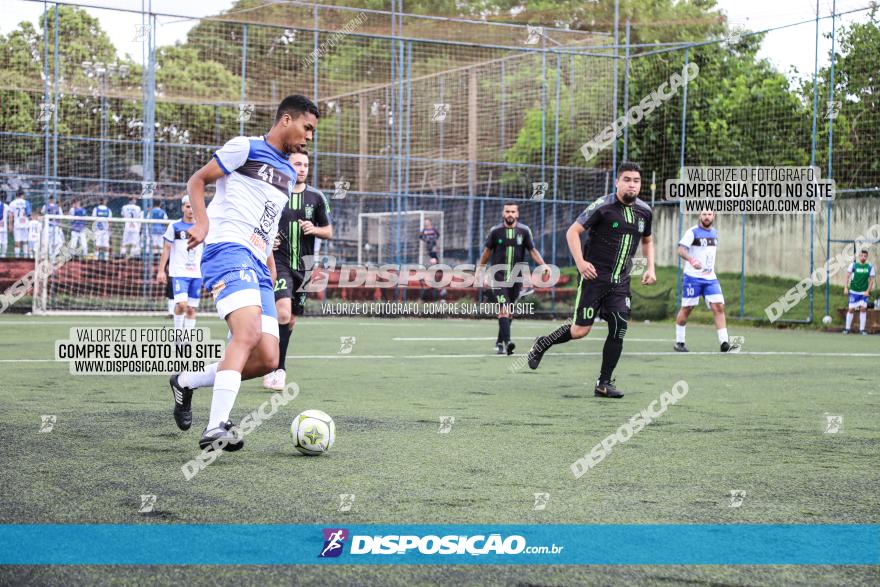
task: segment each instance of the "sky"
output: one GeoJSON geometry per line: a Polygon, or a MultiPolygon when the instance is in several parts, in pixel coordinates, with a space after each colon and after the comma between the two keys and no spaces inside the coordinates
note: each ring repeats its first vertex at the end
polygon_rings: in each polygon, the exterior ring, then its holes
{"type": "MultiPolygon", "coordinates": [[[[765,29],[815,18],[816,0],[717,0],[717,4],[727,16],[732,26],[739,25],[753,31],[765,29]]],[[[809,74],[814,70],[815,48],[815,20],[808,23],[769,33],[765,39],[759,57],[769,59],[778,70],[787,73],[793,65],[803,74],[809,74]]],[[[137,37],[141,18],[139,14],[90,8],[85,9],[99,19],[102,27],[109,35],[120,54],[129,54],[136,62],[142,62],[142,44],[137,37]]],[[[178,0],[84,0],[89,4],[140,11],[142,4],[151,2],[153,11],[158,13],[179,14],[195,18],[216,13],[231,7],[234,0],[187,0],[186,4],[178,0]]],[[[0,0],[5,17],[0,21],[0,34],[7,34],[23,20],[31,21],[36,25],[43,11],[43,3],[23,0],[0,0]]],[[[183,18],[164,23],[157,28],[157,42],[160,46],[184,40],[189,29],[197,23],[194,19],[183,18]]],[[[820,67],[826,63],[832,41],[821,35],[831,30],[831,19],[820,20],[820,38],[819,53],[820,67]]],[[[836,0],[837,13],[867,6],[870,0],[836,0]]],[[[838,17],[838,22],[844,24],[868,20],[866,11],[838,17]]],[[[832,0],[819,0],[820,15],[831,15],[832,0]]]]}

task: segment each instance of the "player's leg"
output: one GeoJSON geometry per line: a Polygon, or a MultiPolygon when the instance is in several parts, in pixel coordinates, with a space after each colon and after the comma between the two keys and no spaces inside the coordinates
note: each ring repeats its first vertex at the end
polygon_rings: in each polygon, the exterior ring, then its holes
{"type": "Polygon", "coordinates": [[[292,333],[295,299],[299,295],[295,292],[302,285],[303,273],[292,271],[289,264],[276,262],[277,277],[273,289],[273,293],[278,321],[279,337],[279,352],[278,367],[264,377],[263,386],[268,389],[279,390],[283,389],[286,383],[286,363],[285,359],[292,333]]]}
{"type": "Polygon", "coordinates": [[[715,280],[703,280],[702,294],[712,313],[721,352],[728,352],[731,350],[726,323],[726,319],[724,311],[724,299],[719,282],[716,278],[715,280]]]}
{"type": "Polygon", "coordinates": [[[853,319],[853,315],[856,304],[853,300],[853,294],[850,294],[850,301],[848,305],[847,312],[845,320],[845,327],[842,334],[849,334],[852,324],[853,319]]]}
{"type": "Polygon", "coordinates": [[[499,287],[495,287],[491,289],[491,293],[494,303],[499,305],[499,310],[497,314],[498,322],[498,331],[496,339],[496,354],[501,355],[505,354],[505,347],[506,343],[509,339],[509,314],[507,310],[507,303],[510,301],[509,296],[509,288],[499,287]]]}
{"type": "Polygon", "coordinates": [[[0,257],[6,257],[7,253],[8,243],[8,231],[0,231],[0,257]]]}
{"type": "Polygon", "coordinates": [[[686,324],[690,314],[696,305],[698,300],[693,302],[687,298],[682,298],[682,305],[676,317],[675,337],[675,344],[674,349],[679,352],[690,352],[686,345],[686,324]]]}
{"type": "Polygon", "coordinates": [[[183,330],[188,298],[187,289],[187,279],[178,277],[170,277],[173,284],[174,300],[173,325],[177,335],[183,330]]]}
{"type": "Polygon", "coordinates": [[[859,318],[860,322],[860,335],[867,335],[865,328],[866,328],[867,308],[867,303],[865,299],[861,303],[859,318]]]}
{"type": "Polygon", "coordinates": [[[580,275],[573,317],[548,335],[537,337],[527,355],[528,359],[528,364],[531,369],[537,369],[545,352],[552,346],[585,337],[590,331],[595,320],[597,308],[599,307],[606,285],[595,280],[586,280],[580,275]]]}
{"type": "Polygon", "coordinates": [[[627,330],[629,317],[628,307],[615,307],[613,300],[609,298],[608,303],[610,309],[602,315],[608,325],[608,333],[603,347],[602,360],[599,377],[593,394],[600,397],[617,398],[624,396],[613,384],[613,374],[622,353],[623,341],[627,330]]]}
{"type": "Polygon", "coordinates": [[[187,293],[187,305],[184,322],[183,326],[185,330],[190,331],[194,329],[196,324],[196,316],[200,301],[202,282],[202,278],[189,278],[187,293]]]}

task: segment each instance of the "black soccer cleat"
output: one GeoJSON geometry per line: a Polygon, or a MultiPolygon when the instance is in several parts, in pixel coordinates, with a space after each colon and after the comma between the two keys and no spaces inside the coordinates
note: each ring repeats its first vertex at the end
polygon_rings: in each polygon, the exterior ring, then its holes
{"type": "Polygon", "coordinates": [[[689,350],[684,342],[676,342],[674,348],[675,351],[680,352],[689,352],[689,350]]]}
{"type": "Polygon", "coordinates": [[[244,445],[244,438],[237,436],[231,431],[234,425],[231,421],[221,423],[218,427],[209,430],[206,428],[203,432],[199,441],[199,445],[202,450],[210,449],[215,450],[219,449],[229,452],[233,452],[241,449],[244,445]]]}
{"type": "Polygon", "coordinates": [[[726,341],[720,344],[720,352],[725,353],[734,353],[738,351],[741,345],[737,344],[731,344],[726,341]]]}
{"type": "Polygon", "coordinates": [[[496,342],[496,354],[499,355],[504,355],[505,353],[504,344],[500,342],[496,342]]]}
{"type": "Polygon", "coordinates": [[[621,398],[625,395],[615,387],[612,381],[604,382],[598,380],[593,394],[598,397],[615,398],[621,398]]]}
{"type": "Polygon", "coordinates": [[[181,386],[178,381],[179,373],[171,376],[169,380],[175,404],[173,412],[174,418],[177,425],[180,430],[187,430],[191,427],[192,421],[192,414],[191,403],[193,392],[192,388],[181,386]]]}
{"type": "Polygon", "coordinates": [[[512,341],[508,341],[506,345],[506,353],[508,356],[512,355],[515,349],[516,345],[512,341]]]}
{"type": "Polygon", "coordinates": [[[528,362],[528,366],[533,370],[537,369],[543,357],[544,352],[546,352],[546,349],[541,349],[539,342],[542,337],[538,336],[535,340],[532,347],[527,354],[528,362]]]}

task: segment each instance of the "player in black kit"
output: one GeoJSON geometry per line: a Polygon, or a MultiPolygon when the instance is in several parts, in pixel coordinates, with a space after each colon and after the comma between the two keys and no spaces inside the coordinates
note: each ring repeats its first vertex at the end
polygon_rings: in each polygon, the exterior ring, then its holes
{"type": "Polygon", "coordinates": [[[505,203],[502,214],[503,222],[493,227],[488,234],[477,269],[477,275],[482,274],[482,268],[491,257],[491,265],[497,269],[489,276],[493,300],[500,305],[498,317],[499,329],[496,344],[496,353],[511,355],[516,345],[511,341],[510,326],[512,317],[508,305],[515,302],[520,294],[522,283],[514,282],[517,275],[514,271],[516,265],[524,262],[527,250],[533,261],[544,268],[545,276],[548,271],[541,255],[534,246],[531,231],[527,225],[518,222],[519,214],[518,203],[505,203]],[[503,269],[496,268],[503,265],[503,269]]]}
{"type": "Polygon", "coordinates": [[[275,247],[273,252],[277,273],[274,289],[279,326],[279,364],[277,369],[264,377],[263,386],[269,389],[283,390],[286,384],[285,358],[297,315],[302,315],[307,293],[298,291],[303,283],[305,271],[304,257],[313,255],[315,250],[315,237],[330,241],[333,235],[329,202],[322,192],[305,184],[309,169],[309,154],[303,148],[290,155],[290,162],[297,173],[296,182],[287,205],[282,210],[275,247]]]}
{"type": "Polygon", "coordinates": [[[528,355],[529,368],[536,369],[547,349],[556,344],[560,344],[587,336],[596,317],[600,317],[608,323],[608,333],[604,346],[600,374],[593,393],[597,396],[619,398],[624,396],[614,385],[611,377],[621,354],[630,312],[630,273],[632,266],[632,259],[641,241],[643,253],[647,258],[647,268],[641,280],[642,285],[653,285],[656,281],[654,264],[654,245],[651,237],[652,225],[652,212],[649,206],[637,198],[641,185],[640,167],[636,163],[626,162],[618,167],[615,193],[600,198],[587,207],[567,231],[567,242],[580,274],[573,323],[567,322],[549,335],[538,337],[528,355]],[[580,236],[587,231],[587,240],[582,249],[580,236]]]}

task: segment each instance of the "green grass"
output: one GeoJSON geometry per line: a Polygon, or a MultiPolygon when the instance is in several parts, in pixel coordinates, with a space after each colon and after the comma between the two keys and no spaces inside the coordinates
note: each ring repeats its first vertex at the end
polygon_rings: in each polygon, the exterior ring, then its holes
{"type": "MultiPolygon", "coordinates": [[[[301,395],[248,437],[244,451],[224,455],[190,482],[185,480],[179,467],[198,453],[197,440],[210,406],[210,390],[195,394],[193,430],[180,433],[173,424],[166,377],[71,377],[66,363],[52,363],[54,340],[67,338],[71,326],[169,324],[147,318],[2,317],[0,339],[5,446],[0,455],[0,481],[4,489],[1,523],[608,523],[878,523],[877,489],[880,434],[876,425],[878,338],[805,331],[796,332],[731,326],[731,334],[746,336],[743,354],[719,355],[712,327],[688,326],[689,355],[672,353],[672,324],[632,323],[616,378],[626,397],[618,402],[593,398],[591,385],[597,374],[604,331],[599,325],[587,339],[551,349],[538,371],[509,372],[513,358],[491,355],[496,328],[492,321],[436,320],[303,319],[296,329],[288,362],[289,379],[301,385],[301,395]],[[574,479],[568,466],[681,378],[689,382],[689,395],[580,479],[574,479]],[[319,458],[301,457],[292,447],[287,428],[295,415],[307,408],[323,409],[335,418],[339,434],[333,450],[319,458]],[[841,434],[822,433],[825,413],[845,416],[841,434]],[[141,494],[157,494],[156,512],[137,514],[141,494]],[[352,355],[338,355],[340,335],[358,337],[352,355]],[[357,495],[351,513],[336,512],[340,493],[357,495]],[[533,511],[533,492],[550,492],[547,510],[533,511]],[[58,416],[52,433],[38,433],[43,413],[58,416]],[[733,488],[747,492],[742,508],[727,507],[733,488]],[[456,419],[450,434],[438,434],[440,415],[456,419]],[[484,340],[393,340],[402,337],[488,338],[484,340]]],[[[559,567],[447,568],[213,568],[224,577],[264,583],[395,584],[644,584],[694,582],[700,584],[872,584],[877,570],[863,567],[559,567]]],[[[206,582],[202,569],[64,567],[0,569],[10,583],[111,583],[126,575],[130,584],[206,582]]],[[[243,383],[232,417],[237,420],[269,398],[256,380],[243,383]]],[[[521,320],[512,325],[520,351],[553,323],[521,320]]],[[[219,339],[226,328],[216,319],[201,319],[219,339]]]]}

